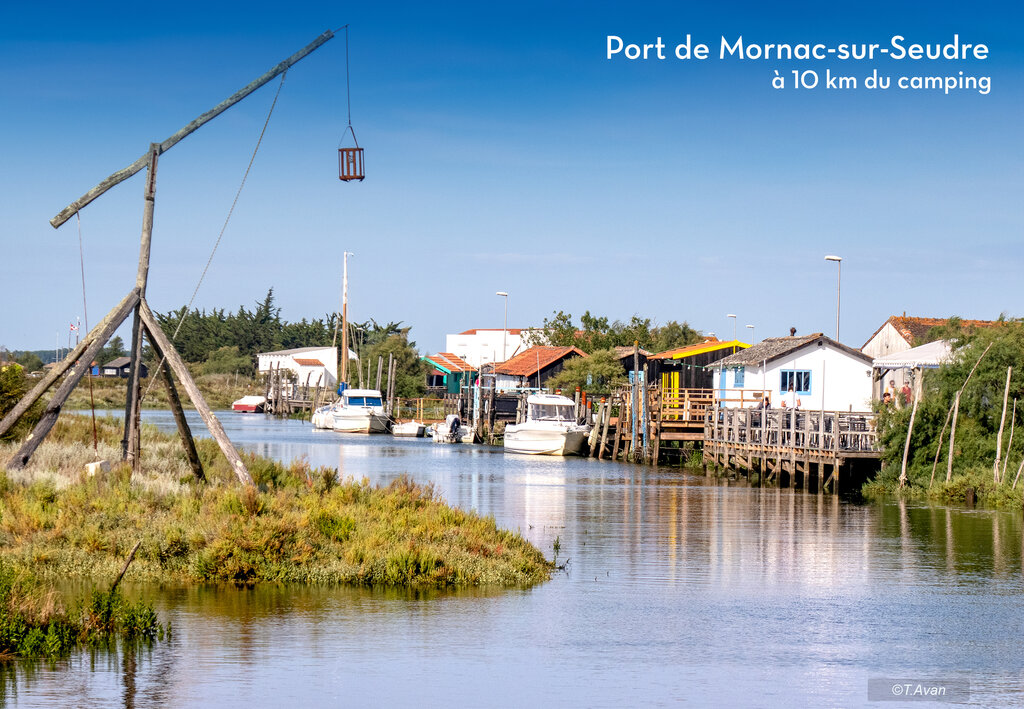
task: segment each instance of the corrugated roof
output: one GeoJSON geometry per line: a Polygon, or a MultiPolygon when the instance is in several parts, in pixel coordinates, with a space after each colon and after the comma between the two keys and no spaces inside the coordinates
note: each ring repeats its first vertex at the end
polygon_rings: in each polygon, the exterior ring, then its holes
{"type": "Polygon", "coordinates": [[[766,361],[772,361],[819,340],[826,343],[832,347],[864,361],[870,363],[872,359],[860,351],[839,343],[820,333],[815,333],[811,335],[787,337],[767,338],[761,342],[735,354],[713,363],[708,367],[756,366],[766,361]]]}
{"type": "Polygon", "coordinates": [[[457,334],[462,335],[473,335],[484,332],[506,332],[511,335],[520,335],[523,329],[513,328],[508,328],[507,330],[503,330],[500,328],[474,328],[457,334]]]}
{"type": "MultiPolygon", "coordinates": [[[[934,318],[899,316],[895,315],[889,317],[868,339],[865,343],[865,347],[887,324],[891,324],[900,335],[909,345],[913,346],[922,344],[928,333],[934,327],[948,324],[949,318],[934,318]]],[[[996,325],[1000,321],[960,319],[961,326],[967,328],[988,327],[996,325]]]]}
{"type": "Polygon", "coordinates": [[[437,354],[424,356],[423,359],[429,362],[439,369],[448,373],[469,372],[476,371],[469,363],[452,353],[443,352],[437,354]]]}
{"type": "Polygon", "coordinates": [[[315,367],[319,366],[320,367],[326,366],[318,359],[297,358],[293,358],[296,363],[301,366],[315,367]]]}
{"type": "Polygon", "coordinates": [[[122,356],[110,361],[103,366],[106,368],[119,368],[130,364],[131,358],[127,356],[122,356]]]}
{"type": "MultiPolygon", "coordinates": [[[[633,346],[616,346],[611,348],[620,360],[628,356],[632,356],[634,350],[633,346]]],[[[638,348],[638,355],[646,357],[650,357],[651,353],[642,348],[638,348]]]]}
{"type": "Polygon", "coordinates": [[[741,348],[748,348],[751,346],[737,340],[727,341],[721,341],[716,338],[707,338],[704,342],[673,349],[652,355],[650,359],[658,360],[675,359],[681,359],[723,349],[730,349],[734,347],[741,348]]]}
{"type": "Polygon", "coordinates": [[[308,347],[296,348],[284,350],[260,353],[256,356],[269,355],[290,355],[326,349],[333,349],[329,346],[315,346],[313,347],[308,347]]]}
{"type": "Polygon", "coordinates": [[[531,376],[558,361],[571,355],[586,357],[586,353],[576,347],[534,346],[516,355],[505,362],[498,365],[495,369],[496,373],[512,376],[531,376]]]}

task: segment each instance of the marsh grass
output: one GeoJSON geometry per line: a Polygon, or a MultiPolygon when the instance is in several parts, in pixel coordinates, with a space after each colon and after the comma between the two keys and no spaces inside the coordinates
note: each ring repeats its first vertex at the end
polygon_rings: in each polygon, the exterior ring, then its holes
{"type": "Polygon", "coordinates": [[[72,610],[68,610],[55,591],[27,572],[19,571],[0,559],[0,657],[42,657],[55,658],[65,656],[78,647],[110,647],[119,642],[126,644],[148,643],[165,637],[165,628],[160,624],[152,607],[142,602],[134,603],[128,601],[118,592],[93,591],[88,599],[79,602],[72,610]]]}
{"type": "MultiPolygon", "coordinates": [[[[127,388],[127,379],[108,377],[92,377],[92,395],[88,377],[84,377],[73,391],[65,404],[66,409],[88,409],[92,407],[103,410],[124,408],[127,388]]],[[[228,374],[201,374],[194,370],[193,377],[208,405],[215,410],[229,408],[232,402],[247,394],[263,394],[262,387],[257,380],[228,374]]],[[[143,380],[142,388],[146,395],[143,404],[146,408],[169,409],[169,403],[163,383],[158,380],[150,386],[150,377],[143,380]]],[[[193,408],[179,384],[178,388],[184,408],[193,408]]]]}
{"type": "MultiPolygon", "coordinates": [[[[142,472],[134,477],[124,463],[114,463],[110,472],[89,479],[83,475],[84,465],[99,456],[117,462],[121,430],[117,421],[99,421],[100,445],[98,454],[91,446],[91,423],[87,417],[64,417],[24,471],[0,473],[0,555],[15,567],[51,577],[113,578],[135,541],[143,541],[126,578],[173,583],[222,582],[254,584],[266,581],[424,587],[444,587],[481,585],[524,586],[548,579],[552,564],[520,535],[498,528],[493,519],[447,506],[430,485],[421,485],[404,476],[385,486],[372,486],[366,481],[338,480],[334,469],[313,467],[301,460],[288,465],[243,453],[257,487],[241,488],[213,440],[199,438],[197,445],[209,483],[194,484],[177,439],[144,425],[142,472]]],[[[13,444],[0,448],[0,461],[8,461],[14,449],[13,444]]]]}

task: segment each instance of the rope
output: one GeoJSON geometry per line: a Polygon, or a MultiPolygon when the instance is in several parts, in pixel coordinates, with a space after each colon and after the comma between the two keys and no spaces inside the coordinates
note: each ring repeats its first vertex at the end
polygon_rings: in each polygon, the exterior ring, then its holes
{"type": "Polygon", "coordinates": [[[350,91],[349,68],[349,42],[348,25],[345,26],[346,44],[346,87],[348,111],[348,124],[351,128],[351,104],[350,91]]]}
{"type": "MultiPolygon", "coordinates": [[[[80,249],[80,261],[83,303],[83,310],[84,324],[87,332],[89,332],[89,326],[87,306],[84,260],[84,251],[81,226],[80,212],[76,212],[79,245],[80,249]]],[[[98,439],[95,412],[92,373],[92,362],[87,362],[90,397],[90,402],[94,451],[98,453],[98,439]]]]}
{"type": "MultiPolygon", "coordinates": [[[[281,91],[287,74],[286,70],[281,76],[281,80],[256,144],[240,184],[212,250],[186,307],[171,338],[172,344],[176,338],[193,304],[227,228],[253,165],[281,91]]],[[[142,397],[143,401],[149,393],[156,379],[152,376],[145,392],[142,397]]],[[[163,367],[167,356],[162,356],[158,365],[157,370],[163,367]]]]}

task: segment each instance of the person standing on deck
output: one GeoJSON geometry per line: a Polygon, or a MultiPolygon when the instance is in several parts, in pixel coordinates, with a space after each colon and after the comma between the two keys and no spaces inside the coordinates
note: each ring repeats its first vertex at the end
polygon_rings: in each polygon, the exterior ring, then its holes
{"type": "Polygon", "coordinates": [[[793,384],[790,384],[787,393],[783,399],[782,406],[784,408],[796,409],[800,407],[802,402],[797,396],[793,384]]]}

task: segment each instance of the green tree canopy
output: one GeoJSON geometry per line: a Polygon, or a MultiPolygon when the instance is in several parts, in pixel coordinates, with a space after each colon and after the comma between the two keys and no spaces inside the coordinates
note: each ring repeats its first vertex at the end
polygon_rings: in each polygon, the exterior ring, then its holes
{"type": "Polygon", "coordinates": [[[597,350],[588,357],[577,357],[567,360],[561,372],[547,382],[548,389],[561,389],[565,391],[574,391],[576,387],[595,394],[607,394],[626,381],[625,371],[616,353],[612,349],[597,350]]]}
{"type": "Polygon", "coordinates": [[[626,323],[617,320],[611,323],[607,317],[592,315],[589,310],[581,316],[579,326],[575,323],[572,315],[560,310],[554,313],[551,318],[545,318],[543,326],[530,332],[531,341],[536,344],[544,342],[556,346],[575,346],[588,353],[619,346],[631,346],[637,340],[641,348],[653,352],[659,352],[700,342],[703,335],[685,322],[670,321],[662,326],[655,325],[650,318],[642,318],[635,315],[626,323]]]}

